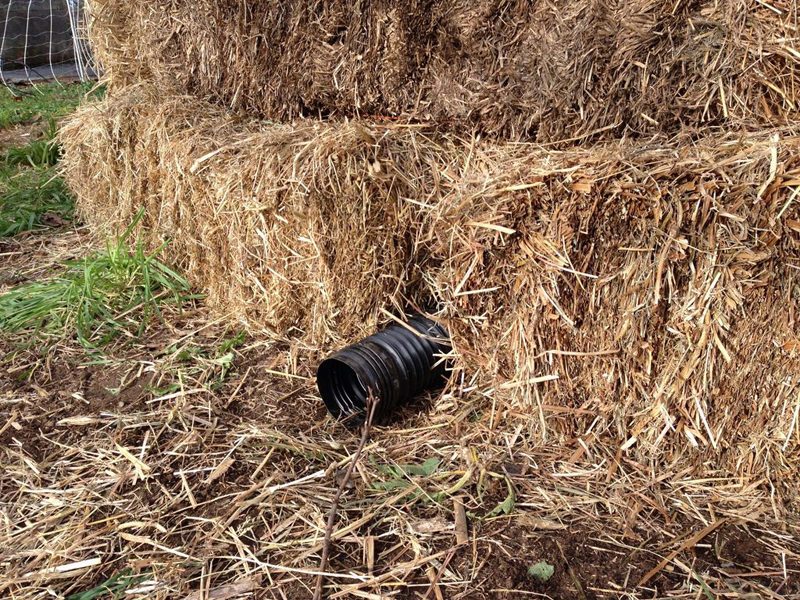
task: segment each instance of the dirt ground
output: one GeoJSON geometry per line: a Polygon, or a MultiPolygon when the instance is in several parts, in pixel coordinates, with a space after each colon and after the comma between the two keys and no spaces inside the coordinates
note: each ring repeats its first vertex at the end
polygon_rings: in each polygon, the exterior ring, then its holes
{"type": "Polygon", "coordinates": [[[18,146],[22,146],[33,140],[43,127],[38,127],[27,124],[22,124],[0,130],[0,151],[4,151],[9,148],[18,146]]]}
{"type": "MultiPolygon", "coordinates": [[[[313,365],[298,365],[299,376],[282,376],[289,350],[254,340],[237,349],[232,370],[217,384],[212,348],[230,333],[197,304],[151,328],[141,340],[119,344],[100,358],[73,344],[60,345],[41,358],[36,347],[19,351],[18,342],[0,341],[0,450],[6,471],[0,482],[4,518],[0,562],[7,573],[0,594],[8,598],[69,597],[109,580],[124,567],[152,578],[154,587],[130,588],[126,597],[203,598],[311,598],[323,520],[342,468],[330,468],[356,446],[356,435],[329,421],[309,379],[313,365]],[[100,556],[100,565],[56,575],[41,568],[78,561],[87,556],[100,556]],[[189,340],[197,362],[175,355],[189,340]],[[71,471],[99,485],[83,491],[71,471]],[[71,497],[81,508],[77,512],[64,509],[71,497]],[[36,501],[37,493],[51,499],[45,509],[36,501]],[[264,496],[271,485],[282,489],[272,498],[264,496]],[[80,526],[75,535],[64,538],[64,530],[80,526]],[[26,530],[41,540],[24,538],[26,530]],[[104,481],[104,468],[114,484],[104,481]]],[[[502,502],[508,491],[495,480],[479,492],[472,481],[462,488],[470,523],[468,543],[456,545],[451,500],[430,502],[391,498],[394,488],[375,493],[373,465],[423,448],[441,457],[463,453],[462,432],[433,409],[420,405],[412,407],[389,428],[377,430],[362,462],[366,466],[345,493],[339,521],[346,531],[334,542],[330,572],[346,576],[330,597],[461,598],[800,598],[797,528],[787,521],[780,528],[764,509],[744,506],[715,514],[711,497],[691,499],[691,490],[665,490],[654,480],[652,496],[614,491],[604,496],[595,486],[554,478],[544,450],[535,455],[513,450],[482,458],[495,473],[504,473],[515,495],[514,510],[485,517],[486,509],[502,502]],[[543,560],[555,568],[547,582],[529,575],[528,568],[543,560]],[[676,507],[688,498],[697,513],[695,520],[676,507]]],[[[73,257],[92,248],[87,232],[66,229],[1,243],[0,280],[5,286],[43,276],[67,256],[73,257]]],[[[473,439],[479,453],[488,452],[473,439]]]]}

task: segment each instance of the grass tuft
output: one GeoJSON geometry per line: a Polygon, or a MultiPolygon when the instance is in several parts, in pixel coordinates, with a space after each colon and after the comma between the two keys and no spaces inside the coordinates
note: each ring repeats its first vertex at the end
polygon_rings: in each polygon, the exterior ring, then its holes
{"type": "Polygon", "coordinates": [[[34,230],[46,225],[52,219],[67,220],[72,218],[74,211],[74,200],[65,183],[53,167],[41,166],[30,168],[6,167],[0,167],[0,238],[13,236],[25,231],[34,230]]]}
{"type": "Polygon", "coordinates": [[[57,126],[56,121],[51,118],[42,138],[31,142],[25,146],[8,149],[0,165],[0,238],[12,236],[25,231],[37,229],[44,225],[71,219],[74,212],[74,202],[71,194],[54,167],[59,161],[61,150],[56,140],[57,126]]]}
{"type": "Polygon", "coordinates": [[[160,306],[167,303],[180,304],[188,297],[189,285],[183,277],[156,258],[164,246],[151,253],[147,254],[140,243],[131,251],[128,244],[133,228],[141,217],[142,213],[122,235],[108,245],[105,251],[78,261],[67,263],[65,271],[60,275],[46,280],[32,282],[15,288],[0,296],[0,329],[12,333],[23,333],[54,341],[75,338],[86,347],[102,346],[121,335],[136,336],[141,334],[153,317],[160,315],[160,306]]]}
{"type": "Polygon", "coordinates": [[[68,596],[66,600],[94,600],[102,598],[122,598],[127,590],[141,583],[147,579],[147,576],[137,575],[132,575],[130,570],[125,570],[113,576],[103,583],[93,588],[68,596]]]}
{"type": "Polygon", "coordinates": [[[9,149],[6,153],[5,161],[6,165],[13,166],[21,165],[26,166],[52,166],[56,164],[60,156],[60,148],[53,140],[43,139],[33,141],[26,146],[9,149]]]}
{"type": "Polygon", "coordinates": [[[56,139],[57,131],[57,124],[55,120],[51,118],[48,123],[48,127],[44,132],[42,138],[31,142],[25,146],[12,148],[7,151],[5,157],[5,164],[8,166],[25,166],[40,167],[53,166],[57,164],[61,155],[61,149],[56,139]]]}

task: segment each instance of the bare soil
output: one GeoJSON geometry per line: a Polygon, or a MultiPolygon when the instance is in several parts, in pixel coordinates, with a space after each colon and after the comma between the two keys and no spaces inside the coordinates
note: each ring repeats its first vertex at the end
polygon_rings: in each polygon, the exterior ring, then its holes
{"type": "Polygon", "coordinates": [[[41,123],[28,123],[13,126],[5,129],[0,128],[0,152],[4,152],[8,149],[14,147],[20,147],[26,145],[37,138],[41,132],[43,128],[41,123]]]}

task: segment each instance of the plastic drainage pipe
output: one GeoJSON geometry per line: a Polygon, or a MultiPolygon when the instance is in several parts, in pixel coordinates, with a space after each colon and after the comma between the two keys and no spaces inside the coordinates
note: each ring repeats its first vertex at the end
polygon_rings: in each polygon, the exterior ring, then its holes
{"type": "Polygon", "coordinates": [[[442,387],[446,381],[447,366],[442,356],[448,353],[451,347],[448,333],[440,324],[421,316],[408,318],[407,325],[393,325],[357,343],[340,350],[323,361],[317,369],[317,386],[331,416],[355,424],[364,421],[367,400],[370,394],[379,400],[374,417],[375,422],[386,422],[394,411],[425,391],[442,387]]]}

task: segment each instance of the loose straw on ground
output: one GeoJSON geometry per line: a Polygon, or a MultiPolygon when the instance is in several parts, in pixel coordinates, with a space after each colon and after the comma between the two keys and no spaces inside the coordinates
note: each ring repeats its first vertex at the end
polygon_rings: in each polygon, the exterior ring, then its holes
{"type": "Polygon", "coordinates": [[[365,408],[366,412],[366,418],[362,428],[362,432],[359,444],[335,494],[327,520],[320,562],[319,573],[317,577],[314,595],[314,600],[321,600],[323,596],[324,574],[327,570],[332,540],[340,499],[350,480],[357,464],[369,438],[372,423],[379,400],[371,392],[368,396],[365,408]]]}

